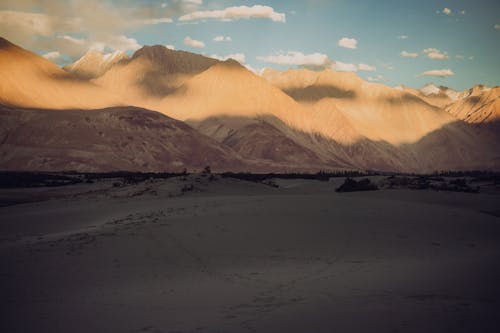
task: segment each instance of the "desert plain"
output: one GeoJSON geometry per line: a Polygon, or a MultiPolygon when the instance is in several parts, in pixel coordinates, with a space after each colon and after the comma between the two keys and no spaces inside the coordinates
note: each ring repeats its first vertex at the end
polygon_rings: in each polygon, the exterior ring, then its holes
{"type": "MultiPolygon", "coordinates": [[[[6,188],[0,189],[0,235],[0,292],[2,296],[0,331],[11,332],[349,332],[497,332],[500,324],[500,214],[498,185],[482,183],[480,193],[469,193],[401,188],[347,193],[335,192],[344,178],[331,178],[326,181],[299,179],[272,179],[265,182],[253,182],[217,175],[193,174],[169,178],[128,182],[120,178],[102,179],[57,187],[6,188]]],[[[386,177],[371,177],[372,183],[381,184],[386,177]]]]}

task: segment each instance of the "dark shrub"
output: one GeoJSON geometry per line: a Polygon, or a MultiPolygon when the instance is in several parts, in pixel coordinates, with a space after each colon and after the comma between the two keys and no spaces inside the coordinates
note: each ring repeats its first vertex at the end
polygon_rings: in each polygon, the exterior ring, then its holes
{"type": "Polygon", "coordinates": [[[202,172],[203,175],[206,175],[211,174],[211,170],[210,166],[206,166],[202,172]]]}
{"type": "Polygon", "coordinates": [[[188,185],[184,185],[181,189],[181,192],[186,193],[184,192],[189,192],[194,191],[194,185],[192,184],[188,185]]]}
{"type": "Polygon", "coordinates": [[[366,178],[359,181],[357,181],[351,178],[346,178],[345,182],[338,188],[335,190],[338,192],[346,192],[365,191],[369,191],[378,190],[378,187],[369,180],[371,179],[366,178]]]}

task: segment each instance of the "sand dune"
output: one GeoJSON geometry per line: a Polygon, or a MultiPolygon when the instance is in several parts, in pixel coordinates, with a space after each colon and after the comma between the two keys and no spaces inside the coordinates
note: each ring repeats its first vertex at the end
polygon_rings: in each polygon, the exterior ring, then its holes
{"type": "Polygon", "coordinates": [[[5,332],[209,332],[392,332],[496,332],[498,327],[499,281],[500,230],[497,194],[446,193],[433,191],[388,190],[360,193],[337,193],[333,190],[343,179],[326,182],[300,180],[274,180],[280,188],[230,179],[215,179],[193,175],[184,179],[153,180],[132,184],[113,179],[56,188],[1,189],[0,198],[27,198],[36,194],[38,202],[1,207],[0,242],[0,291],[2,295],[0,331],[5,332]],[[182,187],[194,184],[193,192],[182,192],[182,187]]]}

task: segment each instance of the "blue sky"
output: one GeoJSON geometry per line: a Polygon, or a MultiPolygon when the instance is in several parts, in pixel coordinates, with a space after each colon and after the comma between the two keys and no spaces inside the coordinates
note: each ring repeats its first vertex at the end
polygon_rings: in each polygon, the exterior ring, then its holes
{"type": "Polygon", "coordinates": [[[424,1],[366,0],[350,1],[346,0],[234,1],[214,0],[130,0],[118,1],[76,0],[59,1],[45,0],[7,0],[0,3],[0,27],[1,35],[62,65],[79,57],[89,48],[110,52],[117,49],[130,53],[143,45],[161,44],[210,56],[215,55],[222,58],[232,55],[253,70],[258,71],[266,67],[284,69],[292,67],[325,68],[357,72],[361,77],[393,86],[402,84],[415,87],[431,82],[462,90],[480,82],[492,86],[500,84],[500,1],[490,0],[467,1],[463,0],[424,1]],[[217,36],[224,41],[214,40],[217,36]]]}

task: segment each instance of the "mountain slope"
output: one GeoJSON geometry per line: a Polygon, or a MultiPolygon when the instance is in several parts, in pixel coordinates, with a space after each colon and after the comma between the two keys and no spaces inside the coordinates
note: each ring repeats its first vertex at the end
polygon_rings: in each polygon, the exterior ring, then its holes
{"type": "Polygon", "coordinates": [[[130,103],[135,105],[154,108],[155,104],[158,100],[171,93],[180,86],[188,79],[197,74],[207,69],[220,61],[192,53],[183,51],[171,50],[163,46],[157,45],[154,46],[146,46],[135,52],[133,56],[128,60],[121,61],[114,66],[103,75],[93,82],[98,85],[121,95],[127,96],[127,99],[130,103]]]}
{"type": "Polygon", "coordinates": [[[329,154],[339,160],[349,161],[353,166],[360,168],[422,172],[459,168],[475,168],[482,165],[489,168],[496,164],[492,161],[498,158],[495,141],[458,120],[447,112],[431,105],[415,95],[379,84],[365,82],[352,73],[339,73],[329,70],[318,72],[306,70],[289,70],[285,72],[271,70],[264,72],[264,77],[299,102],[314,116],[313,126],[317,132],[326,136],[327,141],[317,145],[318,149],[327,150],[335,142],[338,146],[329,154]]]}
{"type": "Polygon", "coordinates": [[[0,170],[11,170],[55,171],[64,170],[91,171],[114,171],[118,170],[135,171],[180,171],[185,168],[200,170],[209,164],[215,170],[231,170],[240,169],[242,164],[232,151],[181,122],[152,111],[133,107],[119,107],[96,110],[54,110],[19,109],[0,106],[0,170]]]}
{"type": "Polygon", "coordinates": [[[217,64],[190,79],[176,91],[162,100],[157,109],[177,119],[184,120],[202,132],[229,146],[246,158],[268,164],[303,169],[317,169],[328,166],[332,168],[339,166],[328,156],[316,153],[315,145],[308,137],[314,130],[311,116],[308,111],[280,90],[242,66],[234,60],[229,60],[217,64]]]}
{"type": "Polygon", "coordinates": [[[160,105],[161,110],[178,119],[185,120],[196,120],[205,119],[215,116],[245,117],[250,118],[268,115],[276,117],[288,125],[300,130],[311,131],[310,117],[305,109],[288,96],[233,60],[228,60],[217,64],[190,79],[174,93],[164,98],[160,105]]]}
{"type": "Polygon", "coordinates": [[[82,81],[44,58],[17,46],[0,37],[0,72],[2,76],[0,82],[0,103],[5,105],[59,109],[76,108],[82,108],[87,109],[119,105],[123,103],[120,97],[91,83],[82,81]]]}
{"type": "Polygon", "coordinates": [[[379,84],[365,82],[353,73],[342,73],[329,70],[318,72],[306,70],[289,70],[285,72],[271,71],[264,72],[264,77],[271,83],[314,112],[316,129],[320,133],[331,133],[338,126],[344,128],[349,125],[352,137],[347,137],[345,133],[342,138],[330,137],[345,143],[352,143],[360,138],[364,138],[374,141],[384,141],[394,145],[398,145],[416,142],[425,135],[440,128],[455,120],[449,114],[430,105],[413,95],[379,84]],[[336,121],[332,124],[329,120],[329,113],[342,113],[343,122],[336,121]],[[332,103],[321,103],[329,99],[332,103]]]}
{"type": "Polygon", "coordinates": [[[99,77],[103,75],[107,71],[114,65],[124,60],[128,59],[128,57],[125,53],[118,51],[112,53],[104,54],[98,51],[94,50],[90,50],[78,60],[71,64],[62,68],[65,70],[72,73],[76,76],[83,79],[91,79],[99,77]]]}
{"type": "Polygon", "coordinates": [[[500,121],[500,87],[491,88],[490,90],[480,86],[477,86],[465,92],[462,98],[456,102],[446,107],[446,111],[447,111],[454,116],[469,123],[477,125],[487,125],[500,121]]]}
{"type": "Polygon", "coordinates": [[[459,119],[465,119],[474,124],[497,124],[498,102],[498,90],[476,89],[465,94],[447,112],[425,101],[424,95],[439,94],[444,88],[430,86],[416,93],[391,88],[384,85],[365,82],[353,73],[340,73],[329,70],[315,72],[307,70],[267,71],[260,78],[233,60],[221,61],[186,52],[169,50],[161,46],[145,47],[135,53],[132,58],[119,61],[96,80],[81,80],[44,59],[0,39],[0,69],[3,75],[0,85],[0,103],[38,108],[61,110],[59,115],[54,111],[30,110],[2,107],[0,163],[4,168],[103,170],[135,170],[160,171],[179,167],[198,168],[208,164],[218,170],[278,171],[289,170],[312,171],[322,169],[370,169],[392,171],[430,172],[434,170],[499,168],[498,136],[459,119]],[[121,104],[140,106],[106,109],[101,107],[121,104]],[[167,117],[143,108],[160,111],[167,117]],[[169,117],[185,121],[193,128],[169,117]]]}

